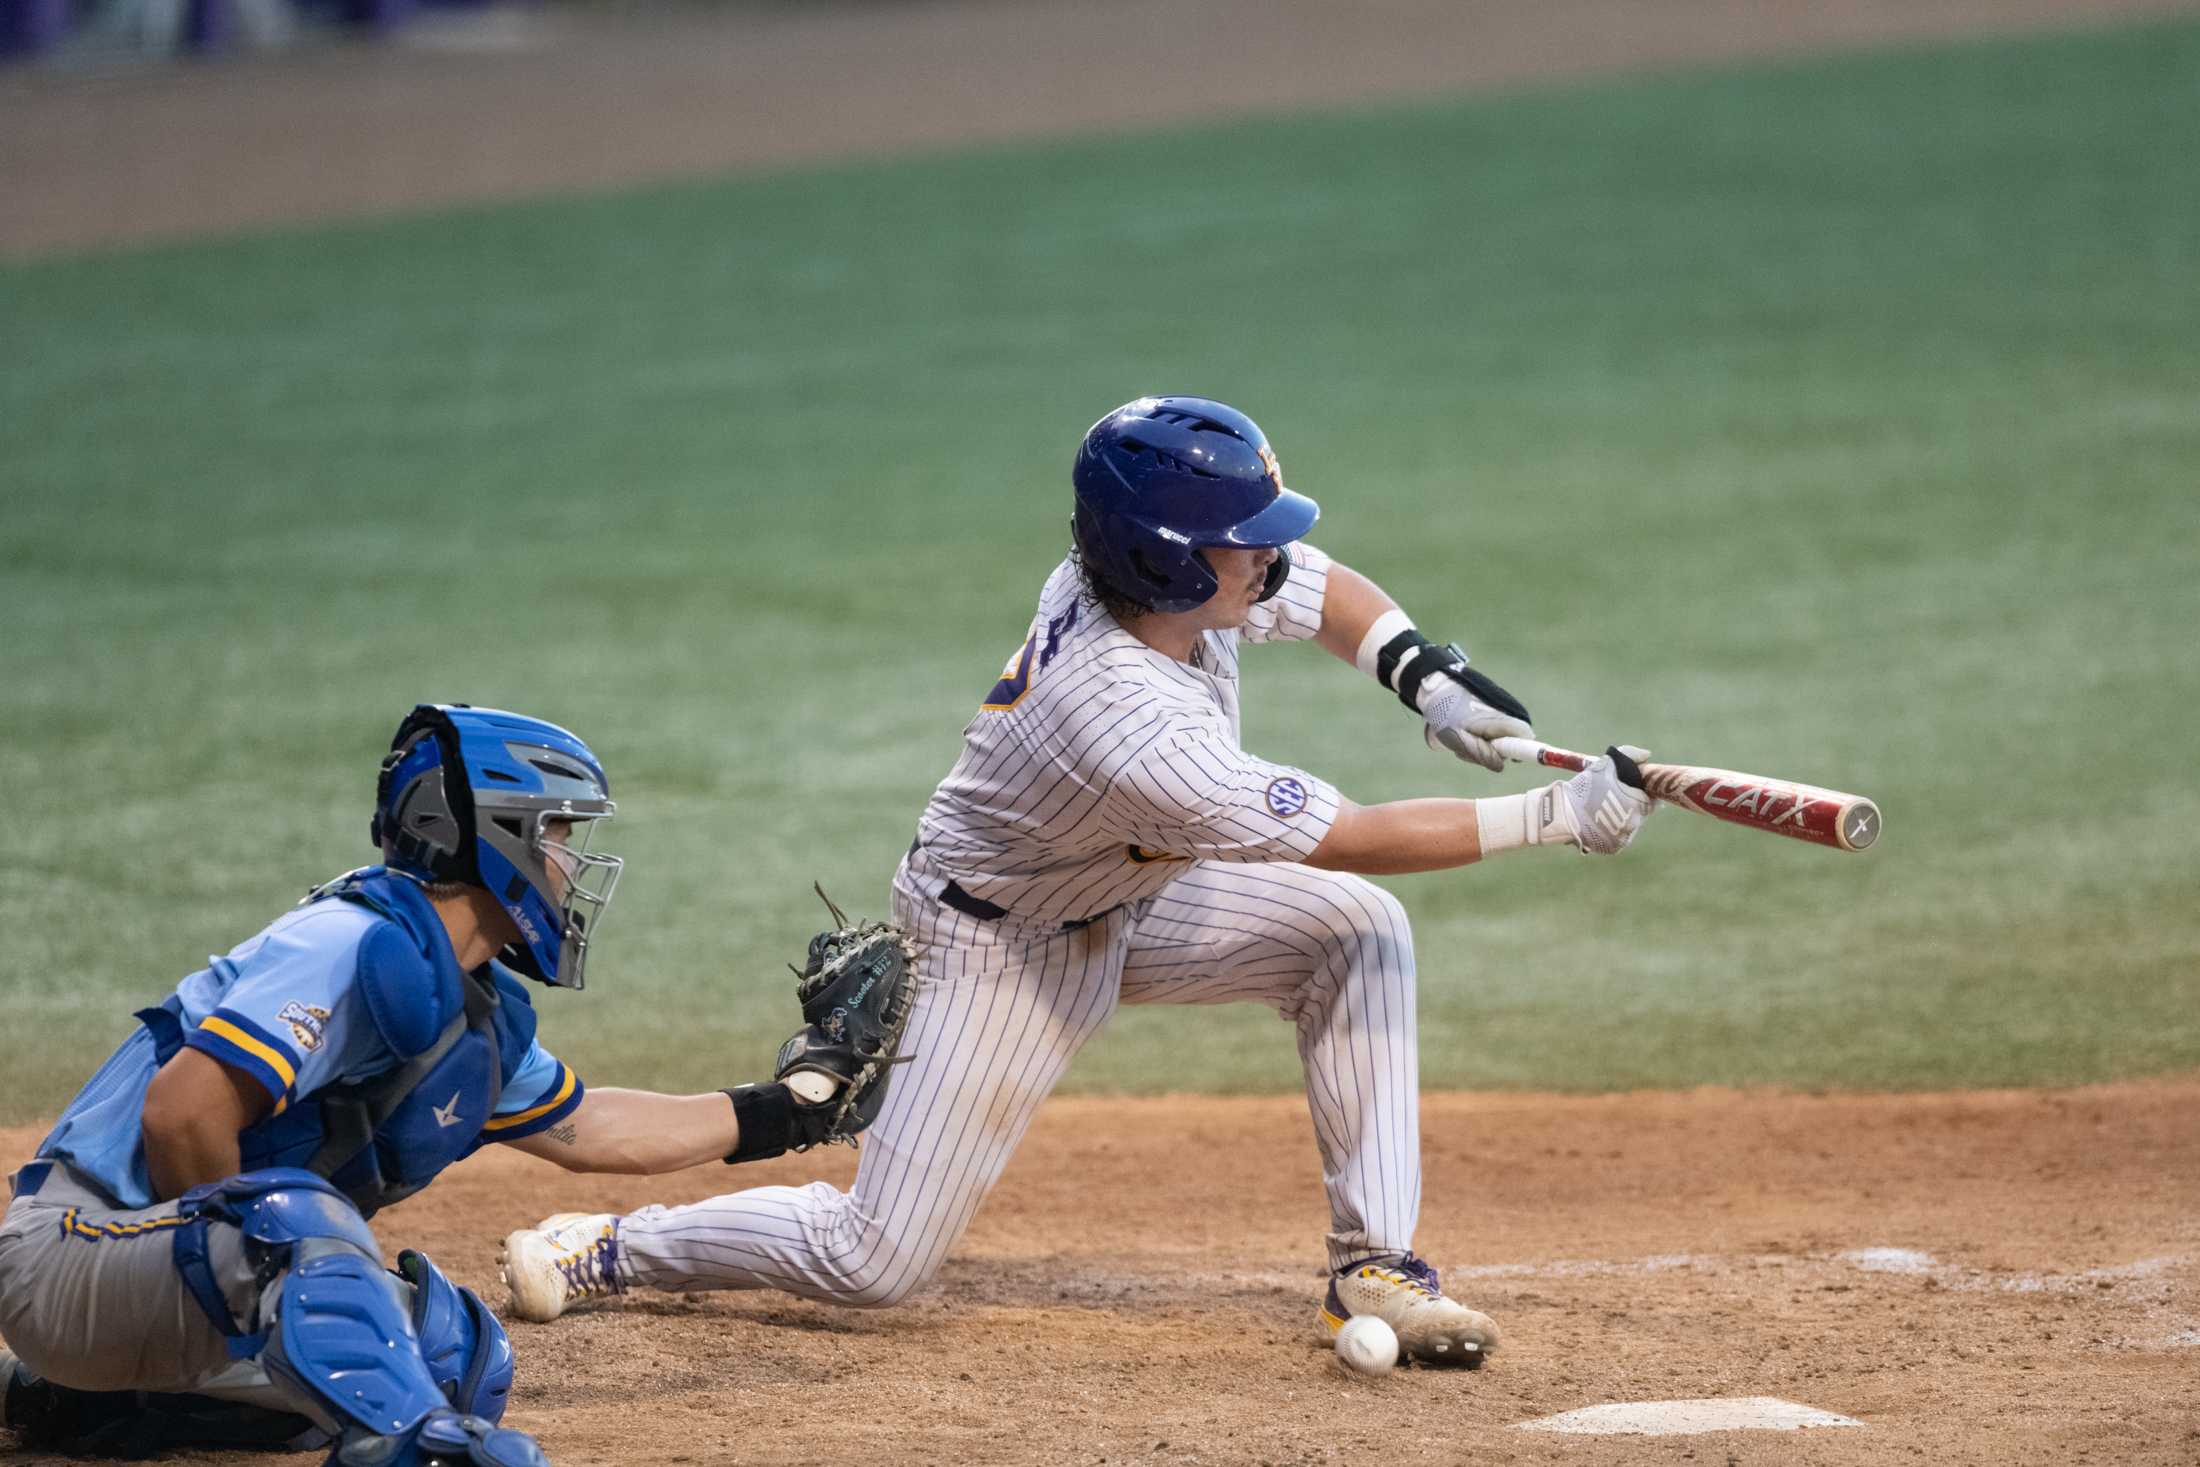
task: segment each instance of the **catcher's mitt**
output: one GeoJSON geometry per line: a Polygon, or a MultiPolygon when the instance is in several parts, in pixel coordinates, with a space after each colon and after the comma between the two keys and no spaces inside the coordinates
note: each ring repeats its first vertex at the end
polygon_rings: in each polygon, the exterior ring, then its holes
{"type": "Polygon", "coordinates": [[[816,1144],[849,1143],[875,1119],[883,1105],[890,1067],[909,1057],[897,1053],[915,999],[914,952],[903,931],[884,921],[853,923],[818,889],[837,926],[812,938],[804,968],[794,970],[806,1027],[789,1038],[778,1053],[775,1075],[797,1098],[790,1148],[799,1151],[816,1144]]]}

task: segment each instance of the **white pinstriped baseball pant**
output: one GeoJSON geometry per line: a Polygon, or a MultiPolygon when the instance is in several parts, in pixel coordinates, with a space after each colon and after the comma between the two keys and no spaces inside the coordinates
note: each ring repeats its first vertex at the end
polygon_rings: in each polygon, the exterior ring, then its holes
{"type": "Polygon", "coordinates": [[[755,1188],[680,1207],[646,1206],[621,1221],[623,1267],[634,1285],[671,1290],[771,1288],[842,1304],[880,1306],[900,1301],[934,1274],[1000,1174],[1039,1105],[1118,1003],[1266,1003],[1295,1025],[1331,1213],[1329,1265],[1409,1250],[1420,1199],[1415,973],[1408,921],[1395,898],[1362,878],[1289,864],[1249,865],[1200,862],[1158,894],[1069,933],[976,919],[915,894],[897,877],[895,914],[916,940],[921,985],[903,1048],[917,1057],[896,1071],[880,1116],[864,1137],[858,1172],[848,1193],[826,1184],[755,1188]]]}

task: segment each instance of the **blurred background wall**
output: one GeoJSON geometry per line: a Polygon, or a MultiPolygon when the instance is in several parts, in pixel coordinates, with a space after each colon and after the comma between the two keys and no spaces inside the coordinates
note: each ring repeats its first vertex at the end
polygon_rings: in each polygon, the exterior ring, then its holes
{"type": "Polygon", "coordinates": [[[17,36],[44,25],[42,49],[16,44],[13,68],[0,61],[0,257],[675,177],[1047,137],[1536,86],[1606,74],[2117,21],[2190,9],[2180,0],[1847,0],[1826,4],[1734,0],[936,0],[540,0],[0,0],[17,36]],[[194,45],[191,18],[210,8],[231,12],[194,45]],[[270,18],[248,25],[249,4],[270,18]]]}

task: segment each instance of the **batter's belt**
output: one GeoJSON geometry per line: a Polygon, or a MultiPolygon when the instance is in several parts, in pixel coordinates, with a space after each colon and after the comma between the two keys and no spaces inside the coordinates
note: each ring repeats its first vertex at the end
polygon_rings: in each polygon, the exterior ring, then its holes
{"type": "MultiPolygon", "coordinates": [[[[937,900],[943,905],[980,921],[993,922],[1009,918],[1012,914],[1009,909],[970,893],[951,878],[938,893],[937,900]]],[[[1062,932],[1078,931],[1103,919],[1117,908],[1112,907],[1079,919],[1062,921],[1058,930],[1062,932]]],[[[914,858],[921,849],[921,840],[913,840],[908,854],[914,858]]]]}
{"type": "MultiPolygon", "coordinates": [[[[951,878],[939,894],[938,899],[942,904],[981,921],[996,921],[1011,916],[1009,909],[970,894],[951,878]]],[[[1063,932],[1077,931],[1103,919],[1116,908],[1110,908],[1086,917],[1062,922],[1058,929],[1063,932]]]]}

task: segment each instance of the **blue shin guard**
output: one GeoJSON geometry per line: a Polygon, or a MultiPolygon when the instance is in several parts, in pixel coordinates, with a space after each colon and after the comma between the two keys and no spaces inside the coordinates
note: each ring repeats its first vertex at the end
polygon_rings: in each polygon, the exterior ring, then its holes
{"type": "MultiPolygon", "coordinates": [[[[283,1281],[277,1329],[261,1359],[271,1374],[312,1394],[349,1425],[327,1462],[336,1467],[545,1467],[548,1462],[530,1437],[448,1403],[438,1370],[424,1357],[402,1301],[404,1285],[377,1265],[346,1250],[295,1262],[283,1281]]],[[[511,1357],[502,1330],[469,1292],[455,1289],[416,1254],[400,1261],[425,1268],[414,1298],[431,1302],[411,1312],[439,1330],[438,1362],[452,1373],[451,1387],[501,1414],[511,1378],[511,1357]],[[472,1315],[462,1323],[450,1314],[472,1315]]]]}
{"type": "Polygon", "coordinates": [[[287,1168],[248,1173],[186,1194],[181,1211],[197,1224],[176,1230],[176,1263],[188,1286],[239,1358],[255,1358],[270,1376],[315,1405],[340,1437],[327,1462],[345,1467],[547,1467],[531,1438],[498,1427],[474,1408],[501,1410],[511,1373],[509,1342],[478,1300],[451,1285],[418,1254],[400,1261],[416,1265],[401,1279],[380,1267],[378,1248],[362,1217],[329,1183],[310,1172],[287,1168]],[[213,1220],[237,1226],[261,1278],[277,1278],[272,1318],[249,1331],[235,1319],[212,1273],[206,1231],[213,1220]],[[415,1317],[434,1332],[440,1373],[452,1383],[451,1397],[423,1352],[415,1317]]]}
{"type": "Polygon", "coordinates": [[[401,1436],[415,1429],[430,1413],[447,1405],[419,1350],[396,1285],[379,1264],[343,1247],[313,1256],[313,1244],[299,1244],[281,1283],[277,1320],[258,1362],[273,1376],[317,1401],[339,1420],[379,1436],[401,1436]]]}
{"type": "Polygon", "coordinates": [[[503,1418],[514,1373],[514,1356],[504,1328],[473,1291],[451,1283],[426,1255],[412,1249],[399,1253],[396,1273],[413,1287],[411,1319],[423,1358],[447,1401],[459,1411],[497,1424],[503,1418]]]}

